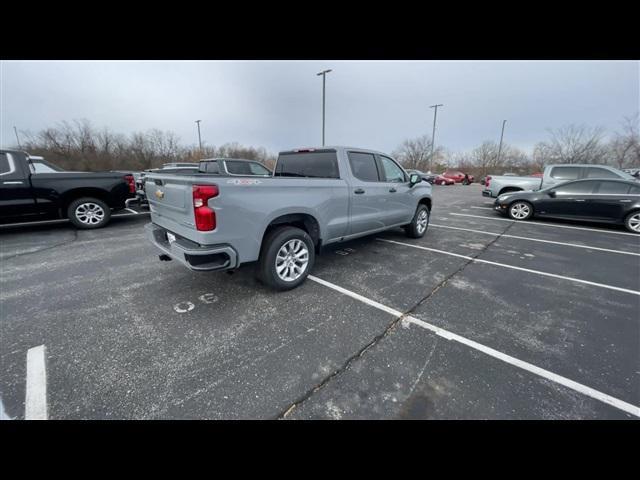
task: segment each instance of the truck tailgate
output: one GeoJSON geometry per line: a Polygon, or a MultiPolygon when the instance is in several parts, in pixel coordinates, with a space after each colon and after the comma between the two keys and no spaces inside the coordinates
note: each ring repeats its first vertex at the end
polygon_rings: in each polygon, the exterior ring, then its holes
{"type": "Polygon", "coordinates": [[[187,227],[195,228],[195,224],[192,194],[192,185],[195,180],[193,177],[187,176],[154,174],[145,176],[145,189],[147,198],[150,205],[150,209],[155,219],[156,223],[163,224],[162,219],[166,219],[170,220],[169,225],[162,225],[169,227],[171,221],[187,227]]]}

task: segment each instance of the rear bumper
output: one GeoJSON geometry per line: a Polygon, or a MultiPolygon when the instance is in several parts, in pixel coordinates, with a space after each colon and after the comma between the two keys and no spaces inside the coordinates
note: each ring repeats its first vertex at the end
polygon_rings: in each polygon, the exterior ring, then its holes
{"type": "Polygon", "coordinates": [[[176,235],[176,241],[170,243],[167,238],[167,230],[153,223],[149,223],[145,227],[147,237],[149,241],[165,254],[181,263],[188,268],[195,271],[205,271],[226,270],[238,267],[238,256],[236,250],[228,244],[214,245],[201,245],[182,238],[176,235]]]}
{"type": "Polygon", "coordinates": [[[492,191],[486,189],[482,191],[482,195],[486,197],[492,197],[493,199],[492,191]]]}

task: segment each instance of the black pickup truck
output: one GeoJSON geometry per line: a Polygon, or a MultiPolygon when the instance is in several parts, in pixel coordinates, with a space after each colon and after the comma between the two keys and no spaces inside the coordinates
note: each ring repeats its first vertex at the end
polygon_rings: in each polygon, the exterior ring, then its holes
{"type": "Polygon", "coordinates": [[[50,218],[68,218],[77,228],[90,229],[102,227],[108,223],[112,210],[125,209],[128,199],[134,199],[136,194],[133,175],[114,172],[78,172],[66,171],[46,161],[41,157],[34,157],[23,151],[11,150],[0,150],[0,223],[40,220],[50,218]]]}

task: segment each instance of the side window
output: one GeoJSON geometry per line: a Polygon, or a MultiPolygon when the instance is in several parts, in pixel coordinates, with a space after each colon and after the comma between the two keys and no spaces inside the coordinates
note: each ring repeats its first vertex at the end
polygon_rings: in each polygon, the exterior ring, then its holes
{"type": "Polygon", "coordinates": [[[406,181],[404,173],[400,167],[392,160],[388,157],[380,156],[381,161],[386,179],[387,182],[402,183],[406,181]]]}
{"type": "Polygon", "coordinates": [[[32,162],[33,169],[33,173],[37,174],[40,173],[56,173],[56,170],[43,163],[37,162],[32,162]]]}
{"type": "Polygon", "coordinates": [[[271,175],[271,171],[262,165],[258,163],[253,163],[253,162],[249,164],[250,166],[251,173],[255,175],[271,175]]]}
{"type": "Polygon", "coordinates": [[[572,182],[565,185],[561,185],[554,189],[559,195],[573,195],[588,194],[592,193],[599,182],[593,181],[580,181],[578,182],[572,182]]]}
{"type": "Polygon", "coordinates": [[[374,155],[367,153],[349,152],[348,155],[350,165],[353,175],[360,180],[370,182],[376,182],[380,181],[378,170],[374,155]]]}
{"type": "Polygon", "coordinates": [[[580,167],[553,167],[551,173],[551,177],[558,180],[574,180],[578,179],[580,171],[580,167]]]}
{"type": "Polygon", "coordinates": [[[640,195],[640,186],[636,185],[632,185],[630,188],[629,194],[638,195],[640,195]]]}
{"type": "Polygon", "coordinates": [[[595,167],[587,167],[586,178],[622,178],[614,172],[607,169],[595,167]]]}
{"type": "Polygon", "coordinates": [[[0,175],[8,174],[12,172],[12,166],[9,161],[7,154],[3,153],[1,154],[0,155],[0,175]]]}
{"type": "Polygon", "coordinates": [[[604,182],[600,182],[600,186],[597,193],[601,194],[622,195],[629,193],[630,185],[622,182],[602,181],[604,182]]]}
{"type": "Polygon", "coordinates": [[[218,161],[208,161],[206,162],[201,162],[200,167],[200,171],[205,172],[203,173],[219,174],[219,168],[218,161]]]}

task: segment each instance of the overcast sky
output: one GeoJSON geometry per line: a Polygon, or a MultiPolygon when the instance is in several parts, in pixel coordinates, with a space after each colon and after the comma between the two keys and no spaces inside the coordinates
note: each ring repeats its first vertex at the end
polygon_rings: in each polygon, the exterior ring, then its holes
{"type": "Polygon", "coordinates": [[[624,116],[631,116],[640,110],[640,61],[307,61],[161,61],[157,62],[1,61],[0,145],[16,145],[13,127],[34,132],[65,120],[88,118],[96,127],[108,126],[113,132],[128,133],[156,128],[176,132],[184,143],[197,144],[196,120],[200,118],[203,142],[212,146],[234,141],[247,145],[263,146],[272,151],[321,144],[322,80],[316,73],[329,67],[334,70],[327,75],[327,144],[357,146],[391,152],[405,139],[432,132],[433,103],[445,104],[438,111],[436,143],[452,150],[471,149],[485,140],[499,140],[502,119],[507,119],[504,141],[527,150],[548,136],[546,129],[573,123],[604,127],[610,132],[618,128],[624,116]]]}

